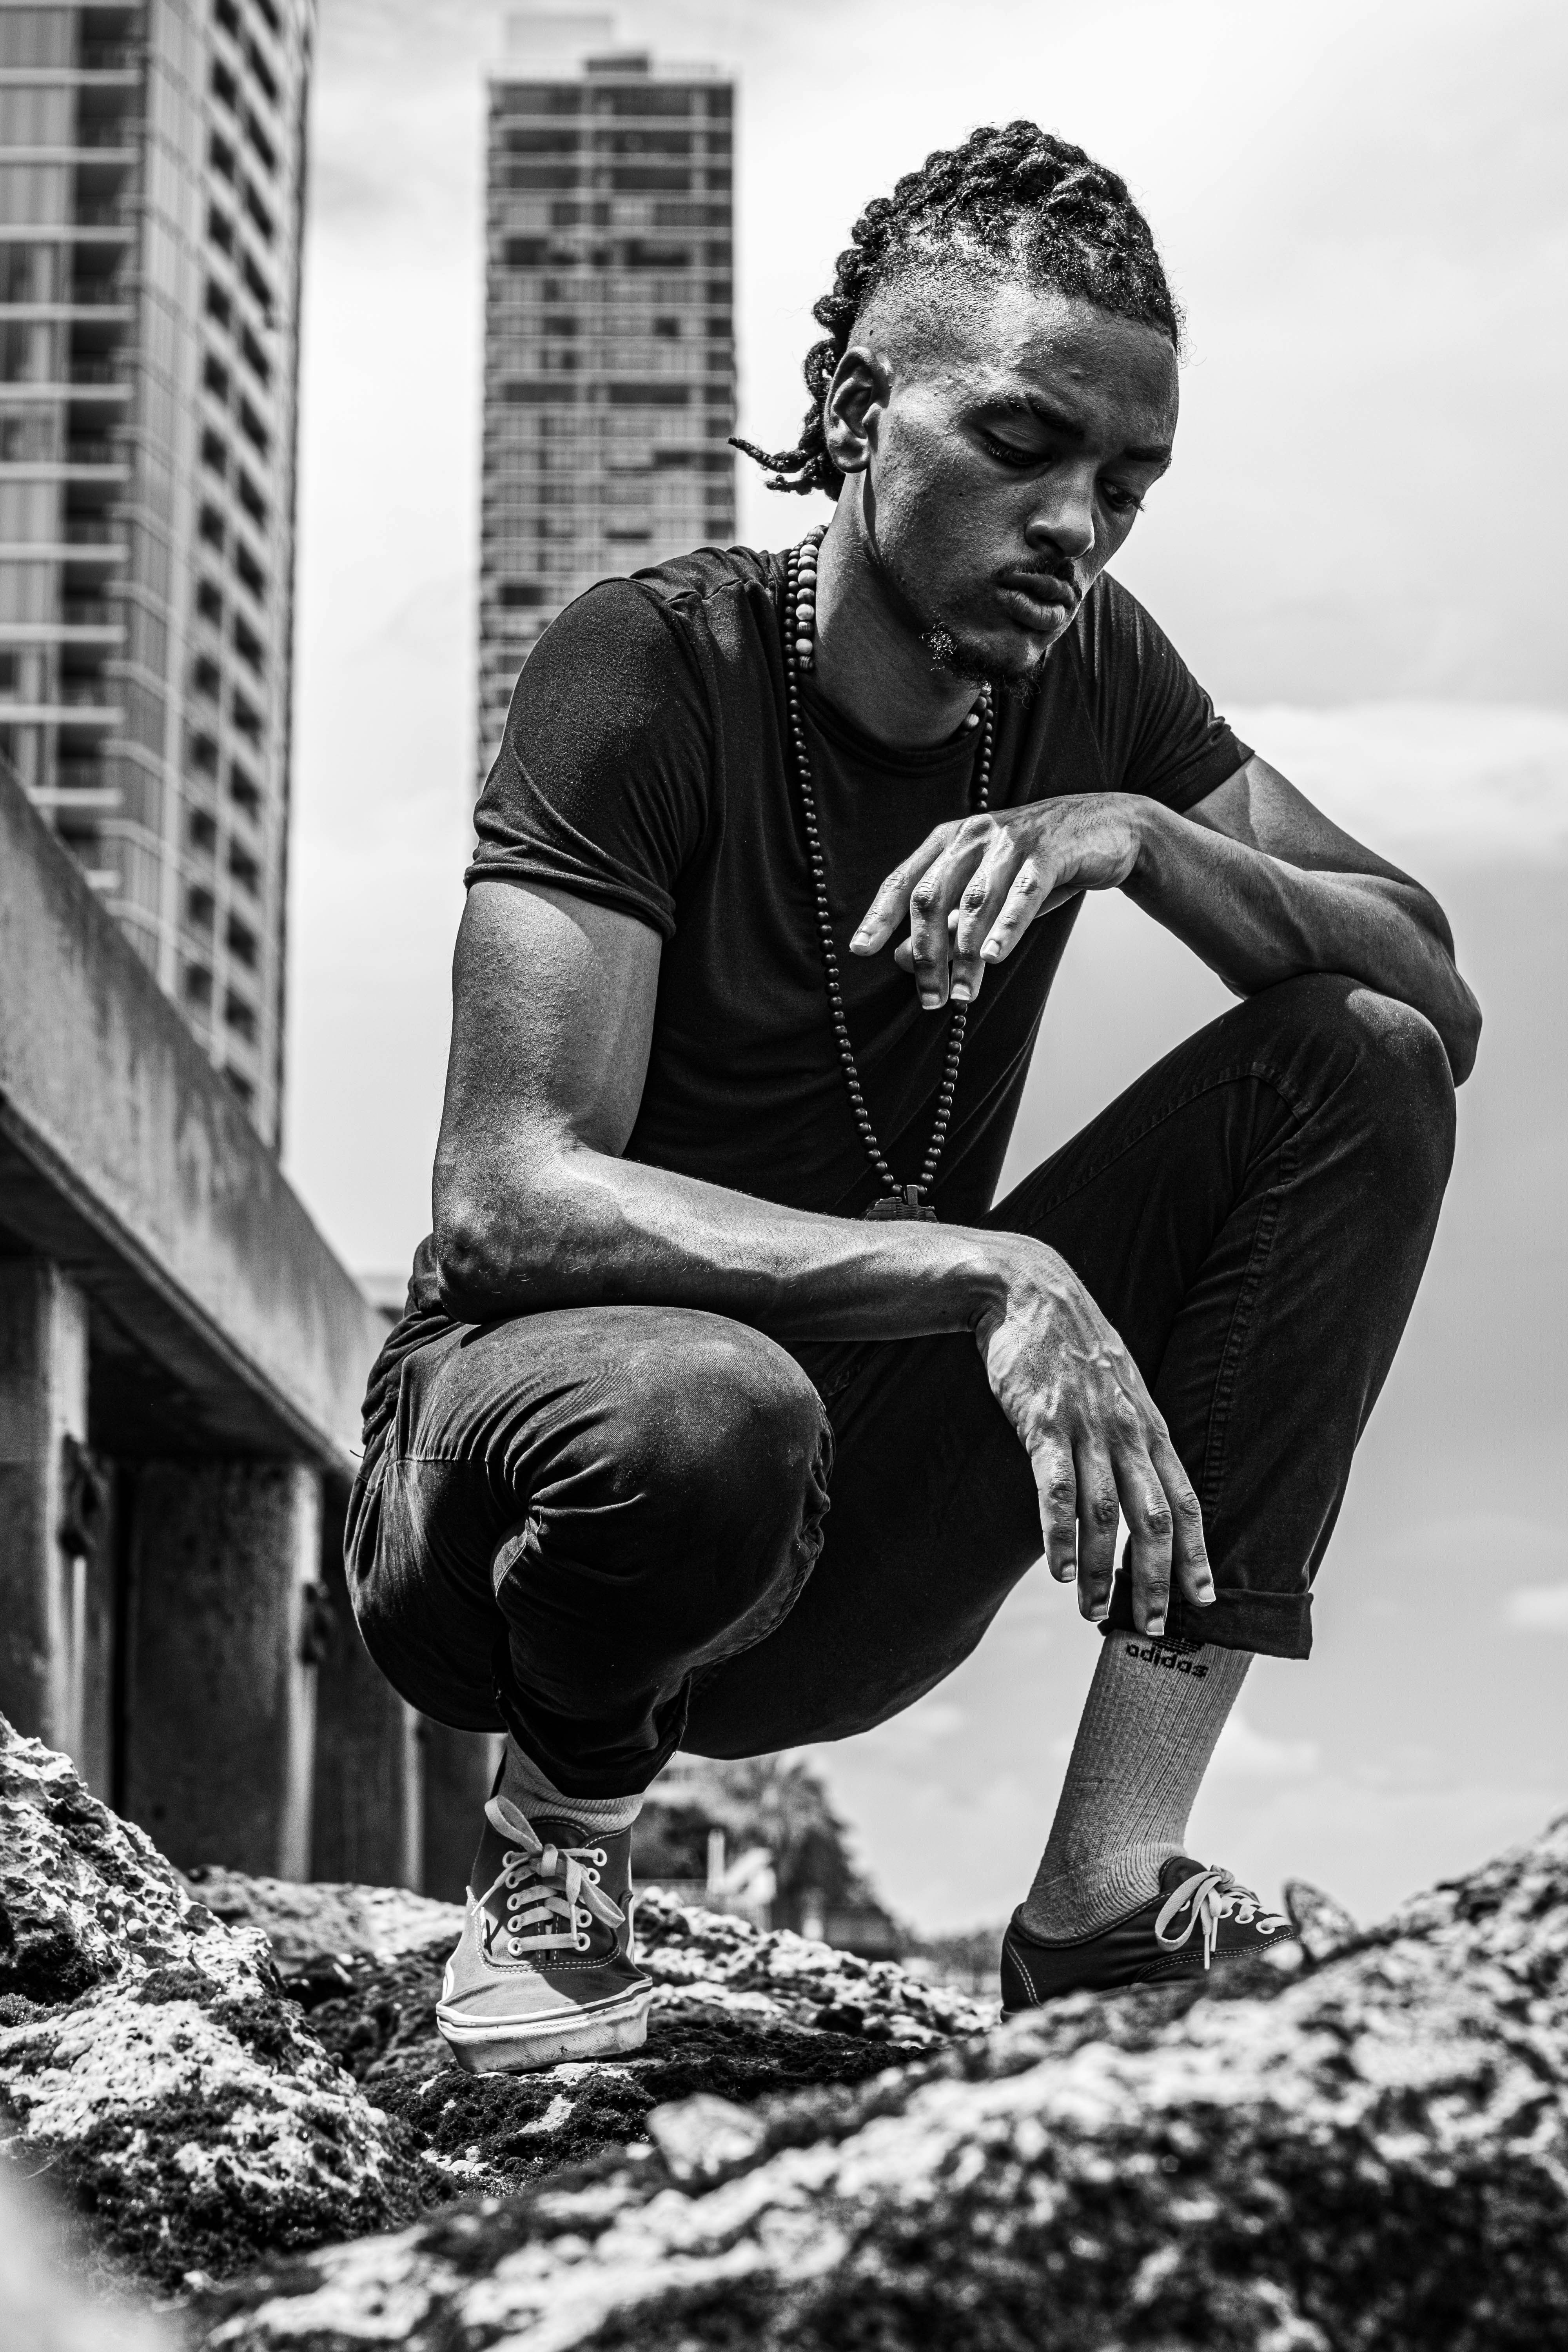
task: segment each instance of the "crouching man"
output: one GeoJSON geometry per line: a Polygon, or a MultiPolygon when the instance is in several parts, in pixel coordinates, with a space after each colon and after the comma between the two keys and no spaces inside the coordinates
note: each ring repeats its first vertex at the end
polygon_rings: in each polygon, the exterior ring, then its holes
{"type": "Polygon", "coordinates": [[[834,519],[785,553],[710,550],[590,591],[548,629],[521,676],[484,796],[456,961],[455,1024],[431,1235],[371,1385],[348,1560],[363,1638],[399,1692],[440,1721],[508,1735],[439,2021],[465,2063],[514,2069],[635,2046],[650,1998],[631,1947],[630,1842],[641,1795],[676,1748],[736,1758],[864,1731],[911,1704],[966,1657],[1039,1554],[1104,1639],[1048,1845],[1005,1939],[1005,2006],[1200,1970],[1262,1951],[1290,1931],[1226,1873],[1186,1853],[1188,1810],[1253,1655],[1308,1656],[1312,1592],[1359,1439],[1399,1342],[1431,1244],[1479,1024],[1441,911],[1422,887],[1334,826],[1225,725],[1153,620],[1104,571],[1172,457],[1177,417],[1178,318],[1148,228],[1118,177],[1021,121],[934,156],[863,216],[823,302],[801,446],[768,458],[776,488],[826,490],[834,519]],[[1086,891],[1119,889],[1225,978],[1237,1004],[1171,1053],[996,1205],[993,1200],[1046,1000],[1086,891]]]}

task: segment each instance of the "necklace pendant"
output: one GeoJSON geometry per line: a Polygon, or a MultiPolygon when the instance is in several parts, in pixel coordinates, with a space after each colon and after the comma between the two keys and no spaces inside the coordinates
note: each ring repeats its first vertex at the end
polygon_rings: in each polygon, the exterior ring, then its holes
{"type": "Polygon", "coordinates": [[[922,1186],[911,1183],[900,1191],[874,1202],[864,1213],[864,1221],[880,1222],[901,1221],[937,1222],[935,1207],[922,1205],[920,1197],[922,1186]]]}

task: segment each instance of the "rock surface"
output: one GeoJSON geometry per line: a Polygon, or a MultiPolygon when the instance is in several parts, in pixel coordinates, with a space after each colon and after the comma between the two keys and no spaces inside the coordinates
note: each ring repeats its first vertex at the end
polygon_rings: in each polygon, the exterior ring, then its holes
{"type": "MultiPolygon", "coordinates": [[[[518,2197],[473,2200],[399,2233],[318,2252],[204,2303],[195,2332],[208,2352],[338,2352],[344,2344],[517,2352],[1536,2352],[1568,2340],[1568,1819],[1535,1843],[1414,1904],[1289,1979],[1265,1973],[1109,1999],[1083,1996],[987,2035],[916,2057],[856,2087],[816,2088],[747,2108],[701,2092],[647,2115],[645,2138],[518,2197]]],[[[773,1958],[756,1953],[726,1981],[774,2000],[773,1958]]]]}
{"type": "Polygon", "coordinates": [[[193,2267],[225,2274],[270,2251],[382,2228],[419,2210],[418,2174],[405,2140],[305,2028],[299,2005],[285,1996],[265,1937],[254,1927],[226,1928],[198,1901],[142,1834],[89,1795],[68,1761],[0,1721],[0,2146],[24,2171],[41,2172],[90,2225],[99,2250],[155,2279],[175,2281],[193,2267]]]}
{"type": "Polygon", "coordinates": [[[434,2023],[443,1965],[462,1921],[457,1909],[391,1889],[295,1885],[211,1869],[184,1882],[138,1832],[89,1795],[68,1762],[0,1724],[0,2146],[30,2169],[46,2164],[106,2257],[167,2285],[191,2273],[228,2277],[268,2252],[354,2236],[475,2191],[510,2192],[643,2137],[653,2110],[702,2093],[728,2103],[728,2112],[783,2093],[858,2082],[992,2021],[994,2012],[898,1970],[646,1895],[638,1909],[639,1951],[658,1987],[647,2048],[609,2064],[562,2066],[533,2076],[471,2076],[455,2067],[434,2023]]]}
{"type": "Polygon", "coordinates": [[[637,1912],[638,1958],[657,1986],[646,2048],[604,2064],[570,2064],[523,2076],[469,2075],[454,2066],[434,2024],[443,1965],[462,1919],[458,1911],[383,1891],[207,1876],[200,1891],[272,1937],[286,1987],[308,2011],[310,2028],[385,2113],[405,2127],[432,2202],[479,2191],[506,2193],[642,2137],[654,2108],[703,2093],[736,2105],[826,2084],[852,2084],[994,2021],[995,2011],[884,1963],[866,1962],[788,1933],[764,1934],[740,1920],[676,1905],[655,1889],[641,1895],[637,1912]],[[412,1929],[432,1913],[440,1934],[424,1946],[412,1942],[412,1929]]]}

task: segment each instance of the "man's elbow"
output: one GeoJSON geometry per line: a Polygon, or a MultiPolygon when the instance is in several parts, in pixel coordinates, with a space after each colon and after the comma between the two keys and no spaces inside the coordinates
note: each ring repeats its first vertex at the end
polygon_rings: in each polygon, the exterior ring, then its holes
{"type": "Polygon", "coordinates": [[[439,1298],[445,1311],[460,1321],[485,1322],[568,1305],[591,1303],[595,1293],[593,1236],[584,1232],[579,1202],[552,1187],[531,1186],[527,1195],[492,1193],[476,1184],[437,1177],[433,1238],[439,1298]]]}
{"type": "Polygon", "coordinates": [[[519,1272],[502,1222],[489,1203],[459,1195],[437,1201],[433,1240],[439,1296],[443,1309],[458,1321],[486,1321],[517,1309],[514,1301],[519,1272]]]}
{"type": "Polygon", "coordinates": [[[1459,1001],[1451,1017],[1445,1024],[1443,1039],[1456,1087],[1464,1085],[1475,1068],[1482,1024],[1482,1014],[1476,998],[1465,983],[1458,981],[1459,1001]]]}

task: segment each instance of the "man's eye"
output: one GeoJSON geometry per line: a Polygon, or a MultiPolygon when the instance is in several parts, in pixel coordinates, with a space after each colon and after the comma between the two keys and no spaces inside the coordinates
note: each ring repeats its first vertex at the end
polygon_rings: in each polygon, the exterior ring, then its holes
{"type": "Polygon", "coordinates": [[[1114,484],[1102,484],[1100,494],[1106,505],[1116,514],[1135,513],[1142,510],[1143,500],[1135,491],[1114,484]]]}
{"type": "Polygon", "coordinates": [[[1023,448],[984,432],[981,436],[989,452],[1002,463],[1016,469],[1028,468],[1043,462],[1043,453],[1034,448],[1023,448]]]}

